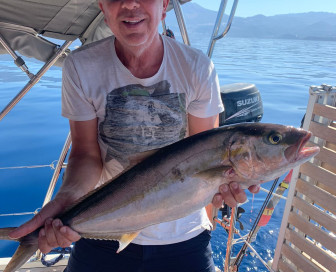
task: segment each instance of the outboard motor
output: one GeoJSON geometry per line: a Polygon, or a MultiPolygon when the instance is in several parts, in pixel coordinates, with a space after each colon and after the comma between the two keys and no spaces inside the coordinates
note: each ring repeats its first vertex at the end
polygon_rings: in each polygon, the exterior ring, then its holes
{"type": "Polygon", "coordinates": [[[219,116],[219,126],[226,125],[235,123],[248,122],[258,122],[262,119],[263,113],[263,106],[259,90],[258,90],[254,84],[246,83],[235,83],[221,86],[221,96],[225,109],[219,116]]]}

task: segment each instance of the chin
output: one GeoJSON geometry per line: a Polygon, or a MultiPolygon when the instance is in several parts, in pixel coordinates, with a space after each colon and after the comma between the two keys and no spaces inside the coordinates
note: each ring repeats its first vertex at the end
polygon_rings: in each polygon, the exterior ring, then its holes
{"type": "Polygon", "coordinates": [[[135,47],[146,47],[147,43],[148,44],[146,40],[131,40],[126,43],[130,46],[135,47]]]}
{"type": "Polygon", "coordinates": [[[123,40],[130,46],[148,46],[153,42],[154,38],[155,37],[151,36],[145,34],[133,33],[135,34],[130,34],[126,36],[123,37],[123,40]]]}

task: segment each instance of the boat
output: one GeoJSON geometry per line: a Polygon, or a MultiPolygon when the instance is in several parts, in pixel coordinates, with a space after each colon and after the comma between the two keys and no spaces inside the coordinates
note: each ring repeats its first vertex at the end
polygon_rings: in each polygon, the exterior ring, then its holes
{"type": "MultiPolygon", "coordinates": [[[[309,90],[309,100],[302,127],[313,132],[310,144],[320,146],[321,151],[315,158],[290,172],[284,179],[274,182],[257,217],[251,230],[247,235],[242,236],[239,229],[242,207],[229,208],[225,207],[215,213],[213,219],[217,224],[217,228],[222,228],[228,238],[225,255],[224,272],[240,271],[239,266],[247,251],[253,252],[268,271],[283,271],[287,272],[302,271],[335,271],[336,263],[336,112],[336,87],[325,84],[311,86],[309,90]],[[253,246],[253,241],[259,229],[266,224],[272,215],[277,203],[282,197],[287,201],[272,263],[265,263],[253,246]],[[233,245],[238,243],[242,245],[238,253],[233,253],[233,245]],[[287,189],[288,195],[283,197],[287,189]]],[[[113,35],[105,23],[95,0],[46,1],[42,0],[27,1],[17,0],[0,0],[0,54],[9,54],[14,60],[19,69],[27,76],[27,83],[0,112],[0,122],[10,112],[52,66],[62,66],[63,61],[70,52],[71,45],[80,40],[80,46],[113,35]],[[44,63],[37,73],[32,73],[23,59],[33,58],[44,63]]],[[[254,83],[239,83],[221,86],[221,91],[226,110],[220,117],[221,125],[239,122],[259,122],[263,115],[262,103],[260,95],[254,83]]],[[[63,271],[69,252],[60,251],[43,257],[39,252],[18,271],[63,271]]],[[[211,57],[217,41],[226,36],[231,26],[239,0],[234,0],[224,30],[220,31],[224,13],[228,6],[228,0],[221,0],[207,52],[208,56],[211,57]]],[[[66,166],[66,157],[71,146],[71,138],[69,134],[64,140],[64,146],[54,167],[54,172],[42,206],[49,202],[60,179],[61,170],[66,166]]],[[[191,0],[170,0],[169,10],[174,13],[178,22],[183,42],[188,45],[190,44],[181,6],[191,0]]],[[[0,258],[0,272],[4,269],[10,258],[0,258]]],[[[162,21],[163,32],[166,36],[171,32],[162,21]]]]}

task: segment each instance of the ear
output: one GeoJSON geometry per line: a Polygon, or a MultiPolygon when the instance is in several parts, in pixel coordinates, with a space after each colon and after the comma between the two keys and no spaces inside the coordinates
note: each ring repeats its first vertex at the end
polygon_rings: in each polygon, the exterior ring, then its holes
{"type": "Polygon", "coordinates": [[[163,0],[163,5],[162,16],[161,21],[165,19],[166,17],[166,12],[168,7],[169,1],[170,0],[163,0]]]}
{"type": "Polygon", "coordinates": [[[104,6],[103,1],[99,0],[98,1],[98,5],[103,14],[105,15],[104,6]]]}
{"type": "Polygon", "coordinates": [[[98,5],[104,16],[104,21],[107,25],[107,22],[105,16],[104,6],[103,1],[99,0],[98,1],[98,5]]]}
{"type": "Polygon", "coordinates": [[[101,0],[98,0],[98,5],[101,11],[103,11],[103,5],[101,0]]]}

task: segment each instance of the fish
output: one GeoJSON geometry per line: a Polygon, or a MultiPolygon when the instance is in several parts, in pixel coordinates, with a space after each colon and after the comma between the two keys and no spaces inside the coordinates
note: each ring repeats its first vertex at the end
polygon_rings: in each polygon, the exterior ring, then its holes
{"type": "MultiPolygon", "coordinates": [[[[258,123],[241,123],[232,125],[220,127],[196,134],[161,148],[132,167],[80,199],[77,203],[58,216],[64,224],[78,232],[82,237],[92,239],[115,240],[119,241],[118,253],[125,248],[143,229],[149,226],[182,218],[206,206],[218,191],[221,184],[237,181],[244,189],[252,185],[258,184],[273,180],[295,167],[307,161],[319,152],[319,147],[304,147],[311,137],[311,133],[305,130],[293,127],[276,124],[258,123]]],[[[35,252],[38,248],[38,238],[39,228],[33,232],[17,240],[20,244],[4,272],[12,272],[22,266],[35,252]]],[[[16,228],[0,228],[0,239],[9,239],[8,233],[16,228]]]]}

